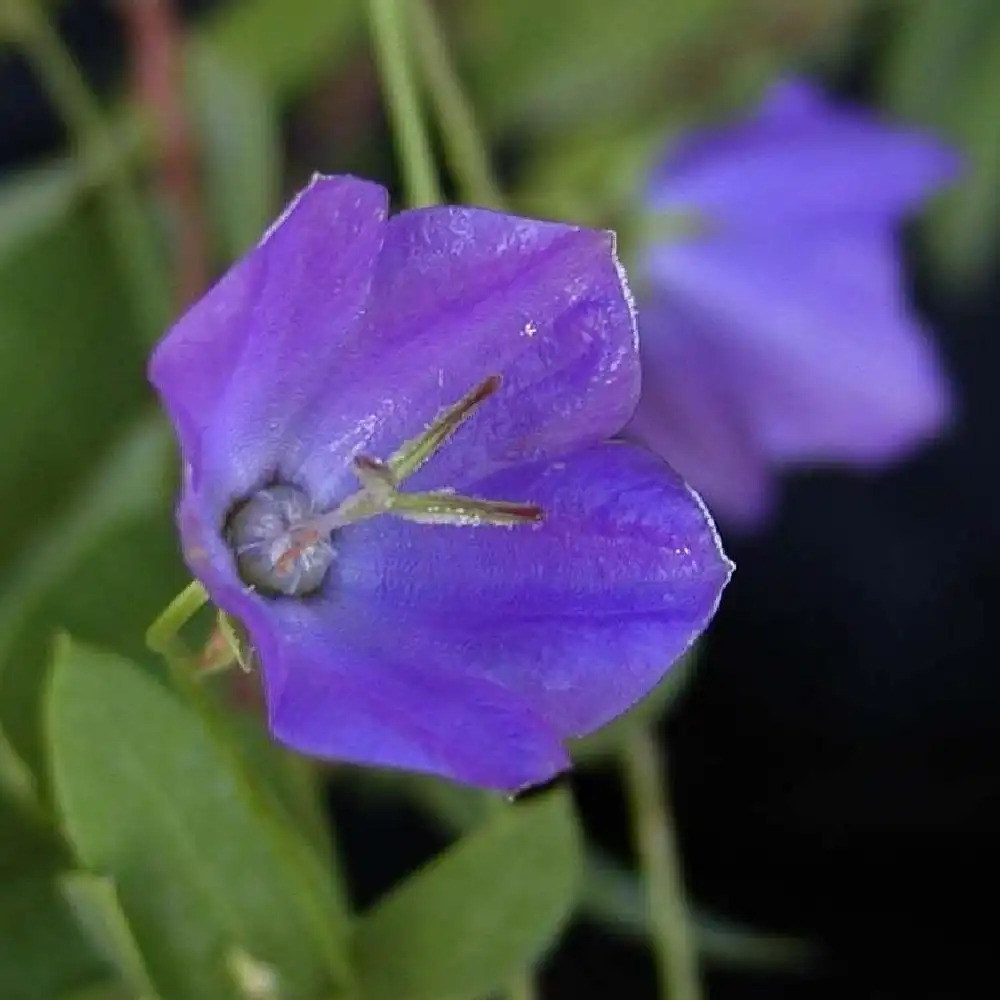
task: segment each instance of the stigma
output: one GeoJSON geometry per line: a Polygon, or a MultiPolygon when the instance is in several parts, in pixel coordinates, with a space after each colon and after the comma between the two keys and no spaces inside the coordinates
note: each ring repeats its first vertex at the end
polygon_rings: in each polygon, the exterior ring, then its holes
{"type": "Polygon", "coordinates": [[[332,533],[321,533],[313,528],[317,512],[305,491],[293,485],[280,483],[266,487],[254,493],[234,509],[227,522],[225,534],[236,561],[238,573],[244,583],[269,596],[305,597],[320,589],[335,559],[335,550],[332,533]]]}

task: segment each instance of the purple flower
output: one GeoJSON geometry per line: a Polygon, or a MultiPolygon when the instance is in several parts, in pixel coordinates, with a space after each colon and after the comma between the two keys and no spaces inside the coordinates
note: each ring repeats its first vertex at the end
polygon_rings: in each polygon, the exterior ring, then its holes
{"type": "Polygon", "coordinates": [[[304,752],[334,759],[414,769],[508,791],[541,781],[568,765],[563,740],[597,729],[647,692],[708,623],[731,571],[711,522],[696,496],[662,461],[631,445],[607,442],[635,408],[639,375],[634,320],[611,234],[468,208],[444,207],[405,212],[388,220],[384,189],[354,178],[316,178],[256,247],[180,320],[155,351],[150,374],[177,429],[186,469],[179,519],[186,560],[220,608],[242,620],[260,657],[271,729],[278,739],[304,752]]]}
{"type": "Polygon", "coordinates": [[[644,264],[649,287],[641,311],[643,394],[630,433],[667,458],[722,517],[748,526],[760,521],[772,505],[775,469],[792,464],[845,463],[871,468],[898,458],[943,427],[950,410],[949,390],[927,336],[907,304],[896,237],[901,217],[957,172],[956,155],[928,136],[885,124],[857,110],[834,105],[805,83],[777,85],[751,121],[694,134],[675,148],[655,172],[649,195],[653,210],[690,219],[691,229],[675,241],[650,246],[644,264]]]}

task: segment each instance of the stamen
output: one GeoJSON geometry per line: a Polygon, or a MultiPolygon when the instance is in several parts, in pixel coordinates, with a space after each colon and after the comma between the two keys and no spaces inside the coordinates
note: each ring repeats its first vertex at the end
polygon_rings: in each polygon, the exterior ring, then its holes
{"type": "Polygon", "coordinates": [[[444,410],[424,433],[405,442],[385,463],[391,471],[398,485],[418,470],[465,421],[489,398],[498,391],[502,384],[502,378],[498,373],[488,377],[454,405],[444,410]]]}
{"type": "Polygon", "coordinates": [[[389,513],[410,521],[426,524],[466,526],[490,525],[512,526],[543,521],[544,511],[537,505],[516,502],[484,500],[441,491],[431,491],[422,493],[398,494],[389,513]]]}
{"type": "Polygon", "coordinates": [[[353,468],[356,476],[362,484],[363,488],[372,494],[388,497],[395,491],[399,481],[387,464],[376,458],[364,455],[357,455],[353,461],[353,468]]]}
{"type": "Polygon", "coordinates": [[[342,527],[383,514],[422,524],[466,526],[485,525],[508,526],[536,523],[543,519],[543,509],[529,503],[487,500],[458,495],[449,490],[412,493],[399,492],[399,484],[419,469],[502,383],[499,374],[487,378],[453,406],[446,409],[423,434],[407,441],[385,462],[367,455],[356,456],[352,464],[361,488],[327,513],[317,513],[308,495],[300,487],[279,483],[255,493],[231,514],[225,529],[243,581],[267,594],[301,597],[319,590],[335,557],[334,534],[342,527]]]}

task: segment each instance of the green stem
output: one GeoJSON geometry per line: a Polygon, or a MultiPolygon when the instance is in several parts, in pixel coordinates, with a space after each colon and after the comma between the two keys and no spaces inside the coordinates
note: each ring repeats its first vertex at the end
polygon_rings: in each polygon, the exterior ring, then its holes
{"type": "Polygon", "coordinates": [[[626,737],[622,750],[622,763],[632,809],[634,835],[646,892],[650,925],[651,943],[656,961],[662,1000],[700,1000],[701,996],[695,939],[684,890],[680,856],[669,797],[667,769],[662,751],[651,731],[637,725],[626,737]]]}
{"type": "Polygon", "coordinates": [[[141,325],[143,334],[151,338],[160,331],[170,316],[170,298],[165,272],[150,225],[118,148],[118,137],[105,120],[103,113],[71,55],[41,5],[30,0],[0,0],[0,24],[7,29],[10,38],[33,68],[78,148],[89,174],[108,179],[101,190],[111,232],[121,264],[127,276],[137,320],[141,325]]]}
{"type": "Polygon", "coordinates": [[[393,137],[403,174],[407,204],[416,207],[439,204],[442,199],[428,132],[410,62],[406,36],[406,22],[401,5],[405,0],[368,0],[369,21],[376,60],[392,128],[393,137]]]}
{"type": "Polygon", "coordinates": [[[189,654],[179,636],[180,630],[208,600],[208,593],[199,581],[194,580],[177,595],[149,627],[146,633],[146,643],[149,648],[169,661],[177,659],[186,660],[189,654]]]}
{"type": "Polygon", "coordinates": [[[419,61],[429,95],[440,125],[445,151],[464,200],[475,204],[496,208],[502,207],[503,197],[492,170],[489,152],[476,120],[472,106],[465,96],[434,6],[429,0],[410,0],[408,7],[416,55],[419,61]]]}

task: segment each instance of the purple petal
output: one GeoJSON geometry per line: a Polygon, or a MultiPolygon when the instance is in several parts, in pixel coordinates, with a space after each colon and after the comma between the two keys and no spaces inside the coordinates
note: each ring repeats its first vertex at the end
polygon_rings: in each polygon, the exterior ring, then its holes
{"type": "Polygon", "coordinates": [[[856,108],[835,104],[805,82],[790,82],[775,87],[756,116],[744,122],[693,133],[668,154],[650,186],[651,207],[675,211],[692,210],[706,217],[710,229],[776,228],[794,219],[801,221],[878,214],[887,220],[897,219],[931,193],[956,178],[960,164],[953,150],[925,133],[889,124],[856,108]]]}
{"type": "Polygon", "coordinates": [[[476,485],[475,494],[537,503],[546,511],[543,523],[515,528],[424,526],[381,517],[343,532],[339,555],[339,588],[366,607],[376,623],[394,622],[395,630],[377,624],[371,639],[388,657],[401,657],[399,636],[405,636],[405,657],[414,664],[432,663],[440,676],[488,678],[532,705],[561,738],[591,732],[644,696],[707,624],[732,569],[700,501],[662,461],[627,444],[609,444],[574,453],[556,463],[508,469],[476,485]]]}
{"type": "Polygon", "coordinates": [[[516,528],[425,526],[383,517],[346,528],[338,537],[338,570],[321,597],[311,600],[268,599],[213,584],[225,608],[242,617],[260,654],[273,733],[290,746],[321,757],[425,771],[464,782],[511,791],[546,780],[568,765],[562,739],[596,729],[645,695],[709,622],[731,570],[701,503],[664,463],[643,451],[619,443],[572,454],[560,463],[507,470],[480,484],[483,494],[529,499],[546,507],[544,523],[516,528]]]}
{"type": "Polygon", "coordinates": [[[678,300],[654,296],[640,304],[641,348],[644,362],[643,388],[638,408],[625,433],[628,438],[641,441],[664,458],[707,499],[714,514],[731,524],[746,528],[762,523],[771,510],[774,500],[772,462],[756,439],[752,418],[740,404],[742,376],[727,360],[725,338],[717,334],[700,311],[688,308],[678,300]]]}
{"type": "Polygon", "coordinates": [[[438,664],[415,657],[404,625],[391,615],[372,618],[348,599],[333,613],[318,614],[306,604],[288,602],[276,614],[280,629],[280,646],[262,659],[270,685],[268,702],[271,729],[276,738],[302,752],[333,760],[408,769],[442,776],[465,783],[512,792],[549,779],[569,765],[568,757],[556,733],[524,699],[485,677],[441,671],[438,664]],[[285,676],[280,688],[274,682],[274,674],[285,676]]]}
{"type": "Polygon", "coordinates": [[[489,375],[502,374],[504,385],[412,481],[412,488],[456,486],[517,462],[538,459],[605,438],[621,428],[636,405],[639,372],[634,318],[610,233],[524,219],[475,208],[445,207],[406,212],[389,221],[373,284],[361,354],[341,359],[355,376],[349,392],[317,399],[302,434],[311,441],[298,474],[323,500],[331,501],[342,487],[338,474],[346,455],[360,449],[383,458],[489,375]]]}
{"type": "Polygon", "coordinates": [[[150,373],[178,428],[196,489],[203,480],[212,493],[212,516],[218,521],[229,503],[269,477],[305,482],[319,502],[331,505],[355,487],[348,460],[360,450],[385,457],[490,374],[503,375],[504,387],[420,473],[414,484],[452,485],[514,462],[543,457],[609,436],[625,423],[638,397],[638,358],[634,317],[610,233],[524,219],[480,209],[445,207],[404,213],[384,224],[386,193],[378,186],[350,178],[317,178],[290,207],[261,244],[226,275],[172,330],[155,352],[150,373]]]}
{"type": "Polygon", "coordinates": [[[264,597],[243,586],[235,574],[232,558],[217,532],[207,530],[197,497],[188,491],[182,501],[180,519],[189,564],[210,592],[214,604],[244,623],[260,663],[271,731],[276,738],[299,751],[332,760],[423,771],[470,784],[512,792],[548,780],[570,764],[558,734],[525,699],[485,676],[440,669],[440,663],[417,656],[403,619],[394,609],[378,607],[336,583],[325,597],[306,600],[264,597]]]}
{"type": "MultiPolygon", "coordinates": [[[[713,357],[714,374],[706,371],[702,392],[727,392],[762,451],[777,461],[847,461],[877,463],[898,457],[940,430],[950,413],[949,391],[927,336],[907,306],[892,236],[876,226],[798,232],[784,236],[704,241],[665,248],[657,253],[652,273],[688,315],[699,316],[701,351],[713,357]]],[[[673,335],[667,328],[647,331],[648,339],[673,335]]]]}
{"type": "Polygon", "coordinates": [[[334,395],[343,392],[352,375],[337,362],[350,348],[367,301],[375,260],[381,248],[388,195],[380,186],[350,177],[316,178],[292,203],[264,239],[183,316],[157,348],[150,365],[150,376],[177,428],[195,488],[211,491],[218,516],[229,502],[281,468],[295,444],[289,432],[305,401],[321,390],[334,395]]]}

